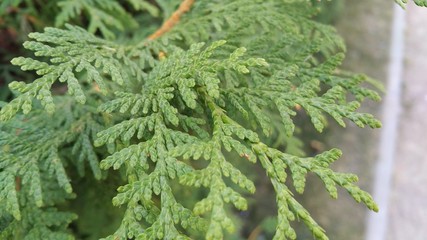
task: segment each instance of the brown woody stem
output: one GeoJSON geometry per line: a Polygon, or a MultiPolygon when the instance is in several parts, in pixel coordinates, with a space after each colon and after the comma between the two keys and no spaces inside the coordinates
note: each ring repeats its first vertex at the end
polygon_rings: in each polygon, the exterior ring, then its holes
{"type": "Polygon", "coordinates": [[[169,31],[179,22],[180,18],[184,13],[188,12],[193,4],[194,4],[195,0],[183,0],[179,7],[162,25],[157,31],[150,35],[147,39],[149,40],[153,40],[158,38],[164,34],[165,33],[169,31]]]}

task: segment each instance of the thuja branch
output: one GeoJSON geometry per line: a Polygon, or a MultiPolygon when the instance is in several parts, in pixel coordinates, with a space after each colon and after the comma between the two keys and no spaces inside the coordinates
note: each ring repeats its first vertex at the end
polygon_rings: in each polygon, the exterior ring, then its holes
{"type": "Polygon", "coordinates": [[[185,13],[190,10],[191,6],[194,4],[195,0],[184,0],[180,5],[178,9],[172,14],[170,18],[166,20],[158,30],[152,34],[146,39],[150,40],[154,40],[158,38],[164,34],[165,33],[171,30],[179,21],[181,16],[185,13]]]}
{"type": "MultiPolygon", "coordinates": [[[[277,227],[275,239],[297,239],[291,221],[302,220],[317,239],[327,239],[323,229],[311,218],[307,210],[294,198],[290,184],[301,194],[305,189],[307,173],[316,174],[323,182],[331,197],[338,198],[338,187],[345,188],[356,201],[365,203],[373,211],[379,210],[371,197],[356,186],[357,176],[333,171],[329,166],[342,155],[340,150],[332,149],[312,157],[302,158],[278,149],[293,144],[289,138],[295,139],[295,119],[305,126],[310,119],[319,131],[326,126],[328,114],[344,127],[346,118],[361,126],[379,127],[379,123],[370,115],[356,112],[363,98],[379,99],[377,92],[358,86],[367,79],[358,75],[336,73],[344,57],[342,41],[333,28],[311,21],[313,9],[299,1],[267,0],[208,0],[201,6],[194,0],[168,1],[157,5],[168,12],[162,25],[151,36],[127,35],[133,15],[127,20],[114,21],[112,14],[128,9],[118,7],[123,1],[111,0],[105,8],[93,3],[89,30],[67,24],[64,29],[49,27],[42,33],[32,33],[24,46],[38,58],[18,57],[11,62],[23,70],[37,72],[38,79],[11,83],[10,88],[19,95],[8,103],[0,101],[0,199],[4,200],[0,206],[0,239],[70,239],[85,234],[86,223],[98,218],[99,214],[121,220],[121,225],[105,240],[132,239],[201,239],[203,234],[207,240],[237,238],[241,231],[234,231],[230,203],[240,212],[248,209],[247,193],[255,194],[255,183],[243,172],[256,170],[245,161],[260,165],[269,179],[277,201],[277,227]],[[70,184],[85,176],[85,164],[90,166],[96,179],[107,177],[108,183],[123,175],[123,184],[112,201],[114,206],[122,206],[126,211],[110,211],[110,201],[104,201],[97,212],[82,215],[75,225],[80,227],[70,232],[69,223],[77,218],[73,213],[59,211],[63,203],[74,195],[70,184]],[[130,44],[121,44],[98,37],[92,33],[100,31],[105,37],[120,32],[113,29],[123,29],[123,34],[116,36],[130,44]],[[280,147],[272,147],[267,135],[284,129],[284,135],[277,136],[280,147]],[[55,91],[58,82],[63,83],[71,97],[55,91]],[[294,119],[300,111],[305,111],[309,117],[294,119]],[[110,169],[121,170],[115,175],[101,173],[110,169]],[[347,102],[348,93],[355,96],[355,101],[347,102]],[[158,39],[168,37],[167,44],[158,39]],[[142,39],[135,45],[131,44],[137,39],[142,39]],[[208,47],[202,42],[213,42],[208,47]],[[266,136],[260,138],[261,130],[266,136]],[[254,33],[262,37],[254,38],[254,33]]],[[[82,14],[73,7],[86,0],[60,0],[65,22],[82,14]]],[[[135,9],[158,10],[152,1],[132,1],[135,9]]],[[[83,187],[88,191],[77,191],[84,200],[97,202],[90,193],[95,183],[83,187]]],[[[100,223],[89,228],[113,230],[117,225],[100,223]]],[[[90,231],[88,238],[99,239],[102,231],[90,231]]],[[[261,229],[257,228],[248,238],[254,238],[261,229]]],[[[152,17],[147,23],[157,26],[152,17]]]]}

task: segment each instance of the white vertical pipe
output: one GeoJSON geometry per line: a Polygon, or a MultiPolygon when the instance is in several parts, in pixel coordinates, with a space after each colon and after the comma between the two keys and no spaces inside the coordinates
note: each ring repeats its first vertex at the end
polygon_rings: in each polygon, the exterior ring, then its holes
{"type": "Polygon", "coordinates": [[[389,205],[390,193],[392,185],[393,168],[396,151],[396,143],[398,135],[398,131],[399,117],[401,109],[401,89],[403,73],[404,57],[404,49],[405,19],[406,11],[396,4],[394,7],[394,13],[392,27],[390,53],[390,59],[388,71],[387,90],[383,106],[383,113],[382,117],[383,127],[381,132],[379,150],[379,157],[374,175],[374,180],[373,197],[378,204],[380,209],[378,213],[369,212],[367,221],[366,240],[386,240],[387,234],[389,210],[389,205]]]}

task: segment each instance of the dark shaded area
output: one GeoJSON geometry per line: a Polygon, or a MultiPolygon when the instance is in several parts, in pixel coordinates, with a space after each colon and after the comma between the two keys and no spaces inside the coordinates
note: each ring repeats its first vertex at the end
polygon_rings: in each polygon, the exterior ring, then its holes
{"type": "Polygon", "coordinates": [[[69,171],[71,179],[73,179],[72,184],[73,189],[77,197],[66,204],[65,209],[74,212],[79,216],[77,220],[71,223],[70,227],[77,239],[86,240],[93,240],[102,238],[111,234],[119,227],[124,213],[124,208],[117,207],[113,206],[111,199],[118,194],[116,190],[119,186],[123,185],[124,181],[117,172],[110,171],[108,174],[108,178],[100,181],[93,178],[91,172],[87,172],[85,177],[82,178],[78,176],[76,172],[69,171]]]}

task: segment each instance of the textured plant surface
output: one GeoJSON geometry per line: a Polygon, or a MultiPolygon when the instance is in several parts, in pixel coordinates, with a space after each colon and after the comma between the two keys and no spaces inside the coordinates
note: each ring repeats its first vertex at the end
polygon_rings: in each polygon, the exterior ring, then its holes
{"type": "Polygon", "coordinates": [[[294,0],[177,1],[163,0],[152,1],[64,0],[42,6],[44,1],[7,0],[0,3],[0,16],[13,27],[19,17],[45,16],[28,22],[36,30],[45,25],[55,25],[36,33],[30,33],[23,45],[28,51],[12,59],[11,64],[31,73],[24,75],[13,69],[6,80],[18,75],[22,80],[9,83],[10,92],[2,94],[0,121],[0,239],[162,239],[239,239],[240,221],[235,212],[248,210],[248,200],[256,190],[256,164],[261,165],[276,194],[277,218],[274,239],[297,239],[291,223],[297,220],[304,223],[317,239],[327,239],[325,232],[294,197],[293,190],[300,194],[304,191],[306,175],[313,172],[321,179],[332,198],[337,198],[337,187],[343,187],[357,201],[375,211],[379,210],[370,195],[355,185],[357,175],[334,172],[329,166],[342,155],[339,149],[333,149],[308,158],[301,155],[300,127],[311,123],[320,133],[332,120],[344,127],[350,121],[360,127],[378,128],[380,124],[372,115],[356,112],[364,98],[379,100],[379,94],[360,85],[376,84],[364,75],[352,74],[339,69],[346,48],[334,28],[312,20],[317,11],[309,2],[294,0]]]}
{"type": "MultiPolygon", "coordinates": [[[[414,3],[419,6],[427,7],[427,1],[425,0],[413,0],[414,3]]],[[[405,7],[408,2],[408,0],[395,0],[398,4],[404,8],[405,8],[405,7]]]]}

